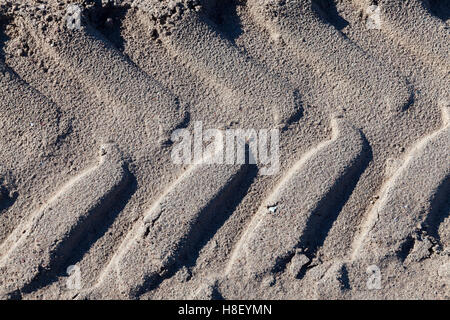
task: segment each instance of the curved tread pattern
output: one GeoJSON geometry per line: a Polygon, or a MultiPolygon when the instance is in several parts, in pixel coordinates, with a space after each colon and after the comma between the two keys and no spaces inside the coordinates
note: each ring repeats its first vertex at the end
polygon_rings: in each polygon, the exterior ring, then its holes
{"type": "Polygon", "coordinates": [[[293,255],[298,248],[306,249],[313,237],[308,233],[319,234],[321,230],[309,230],[313,228],[318,228],[332,215],[333,207],[339,207],[346,185],[353,185],[352,180],[357,179],[361,168],[364,164],[365,148],[365,140],[360,131],[356,129],[341,119],[332,119],[333,139],[322,143],[303,156],[289,171],[270,196],[265,200],[235,249],[228,268],[228,273],[240,259],[245,258],[247,268],[251,274],[262,275],[277,271],[281,263],[293,255]]]}
{"type": "MultiPolygon", "coordinates": [[[[298,92],[285,80],[276,75],[271,74],[262,67],[253,62],[251,58],[238,50],[231,42],[215,31],[211,26],[212,22],[198,13],[188,11],[171,31],[169,35],[162,35],[161,38],[164,44],[172,54],[185,62],[189,68],[213,85],[221,96],[226,107],[233,107],[240,111],[245,110],[255,117],[259,116],[268,115],[272,117],[271,121],[278,125],[287,125],[294,119],[298,119],[303,112],[298,92]]],[[[145,7],[140,6],[144,12],[145,7]]],[[[148,15],[144,21],[148,21],[148,15]]]]}
{"type": "Polygon", "coordinates": [[[24,19],[22,22],[36,41],[49,55],[62,63],[86,88],[89,93],[93,90],[97,93],[95,97],[108,105],[112,105],[114,113],[123,120],[129,118],[130,125],[142,124],[142,119],[148,119],[148,130],[153,134],[152,138],[168,140],[172,131],[184,121],[186,116],[186,111],[179,106],[178,99],[165,89],[155,80],[143,72],[111,45],[100,33],[87,23],[82,26],[81,30],[66,30],[59,32],[55,32],[56,39],[50,39],[33,27],[33,23],[24,19]]]}
{"type": "Polygon", "coordinates": [[[449,123],[450,117],[450,107],[445,103],[442,111],[444,124],[442,128],[426,137],[413,146],[400,167],[396,172],[383,186],[378,200],[370,211],[359,235],[353,245],[352,260],[367,259],[376,262],[389,257],[397,256],[408,237],[416,230],[418,224],[423,224],[427,217],[427,213],[434,195],[439,192],[438,187],[446,187],[442,182],[450,176],[450,127],[449,123]]]}
{"type": "Polygon", "coordinates": [[[411,101],[412,92],[406,80],[398,76],[390,69],[374,59],[350,41],[333,26],[325,22],[319,15],[312,0],[297,0],[281,2],[277,0],[249,0],[248,5],[254,21],[269,32],[272,38],[281,39],[288,45],[290,50],[302,61],[306,62],[318,71],[332,78],[333,82],[337,83],[336,88],[339,92],[341,87],[350,87],[360,96],[366,97],[371,104],[375,101],[386,101],[393,110],[404,110],[411,101]]]}
{"type": "Polygon", "coordinates": [[[142,223],[132,232],[105,269],[99,282],[91,292],[99,292],[101,288],[110,286],[110,282],[119,282],[120,291],[130,298],[136,298],[157,285],[172,274],[176,263],[194,249],[204,233],[210,227],[210,223],[214,216],[225,204],[226,200],[245,176],[248,165],[223,165],[219,166],[202,163],[193,165],[185,171],[148,211],[142,223]],[[192,196],[187,201],[178,195],[188,193],[192,196]]]}
{"type": "Polygon", "coordinates": [[[42,208],[32,216],[29,222],[18,227],[7,239],[0,248],[0,252],[4,253],[0,260],[0,271],[2,281],[0,295],[8,297],[20,296],[22,291],[27,291],[46,272],[57,271],[68,258],[86,234],[93,226],[102,221],[102,216],[106,214],[114,201],[115,197],[126,187],[129,180],[129,174],[125,167],[120,153],[114,145],[104,145],[102,149],[102,154],[98,165],[85,171],[64,185],[55,196],[48,200],[42,208]],[[73,202],[78,199],[83,199],[82,202],[73,202]],[[74,203],[80,204],[75,206],[74,203]]]}

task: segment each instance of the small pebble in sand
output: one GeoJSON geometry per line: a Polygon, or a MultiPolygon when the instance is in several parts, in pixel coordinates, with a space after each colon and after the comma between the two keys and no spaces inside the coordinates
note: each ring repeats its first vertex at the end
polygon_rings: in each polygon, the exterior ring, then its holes
{"type": "Polygon", "coordinates": [[[114,24],[114,22],[112,18],[110,17],[108,17],[105,22],[105,27],[110,28],[112,28],[114,24]]]}
{"type": "Polygon", "coordinates": [[[306,264],[310,262],[310,259],[305,255],[300,253],[296,253],[292,259],[289,268],[289,270],[292,276],[296,278],[301,274],[302,270],[306,264]]]}

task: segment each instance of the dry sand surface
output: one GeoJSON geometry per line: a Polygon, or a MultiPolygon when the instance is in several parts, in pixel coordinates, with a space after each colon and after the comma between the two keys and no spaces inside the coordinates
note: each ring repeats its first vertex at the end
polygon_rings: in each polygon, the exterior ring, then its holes
{"type": "MultiPolygon", "coordinates": [[[[450,299],[450,0],[444,0],[105,0],[56,0],[16,1],[0,0],[0,299],[450,299]],[[254,164],[205,162],[198,156],[191,164],[174,162],[174,132],[194,132],[201,121],[203,129],[256,129],[260,143],[263,130],[279,133],[278,168],[269,174],[261,161],[254,164]]],[[[247,139],[249,151],[253,140],[247,139]]]]}

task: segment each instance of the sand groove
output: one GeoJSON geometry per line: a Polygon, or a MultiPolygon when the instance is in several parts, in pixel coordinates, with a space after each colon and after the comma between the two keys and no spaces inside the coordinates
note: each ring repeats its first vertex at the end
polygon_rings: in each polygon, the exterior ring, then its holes
{"type": "Polygon", "coordinates": [[[337,94],[341,93],[342,88],[350,88],[367,103],[373,104],[374,101],[387,102],[393,110],[404,110],[411,101],[411,90],[405,79],[398,76],[390,69],[366,53],[350,41],[332,25],[325,23],[318,13],[313,0],[299,0],[280,2],[276,0],[249,0],[248,5],[254,21],[268,31],[273,39],[286,43],[291,51],[302,61],[306,62],[319,72],[332,79],[337,94]]]}
{"type": "MultiPolygon", "coordinates": [[[[387,35],[397,41],[416,54],[420,58],[433,65],[435,65],[442,70],[444,74],[449,72],[450,68],[450,57],[448,48],[450,47],[450,31],[445,22],[431,14],[426,1],[418,0],[402,1],[404,0],[381,0],[379,4],[381,19],[381,30],[387,35]]],[[[363,2],[360,0],[354,0],[359,6],[363,7],[363,2]]]]}
{"type": "Polygon", "coordinates": [[[104,271],[97,286],[91,291],[98,292],[118,281],[120,286],[120,291],[130,298],[135,298],[155,287],[166,278],[173,275],[180,263],[189,256],[196,255],[194,251],[198,242],[211,226],[210,223],[216,214],[224,214],[223,209],[229,199],[233,197],[233,191],[245,178],[248,166],[246,165],[220,166],[204,164],[194,164],[173,183],[147,213],[143,221],[127,238],[104,271]],[[187,193],[191,194],[189,198],[184,198],[179,196],[187,193]]]}
{"type": "Polygon", "coordinates": [[[25,159],[22,155],[32,153],[36,159],[40,151],[49,146],[56,141],[59,134],[59,122],[60,112],[59,107],[39,92],[30,86],[24,81],[0,59],[0,116],[2,120],[0,123],[0,148],[3,155],[11,162],[10,166],[13,167],[13,164],[19,168],[27,167],[27,164],[23,163],[25,159]],[[6,137],[12,133],[15,133],[12,139],[6,137]],[[39,109],[29,107],[30,105],[35,106],[39,106],[39,109]],[[23,100],[18,98],[23,96],[23,100]]]}
{"type": "MultiPolygon", "coordinates": [[[[239,112],[247,112],[258,117],[263,117],[278,124],[288,124],[301,116],[302,108],[299,94],[294,87],[281,77],[270,73],[244,53],[239,51],[231,42],[215,30],[212,22],[202,15],[194,12],[187,12],[168,33],[160,35],[164,44],[173,55],[185,62],[190,69],[204,79],[210,85],[216,89],[223,101],[223,108],[232,108],[239,112]]],[[[143,21],[151,26],[149,15],[143,14],[143,21]]]]}
{"type": "Polygon", "coordinates": [[[169,139],[171,133],[185,118],[185,111],[180,108],[177,98],[165,89],[159,83],[143,72],[117,50],[95,29],[87,23],[79,30],[66,30],[54,33],[56,39],[49,39],[46,35],[39,32],[30,21],[24,20],[22,22],[39,45],[43,48],[44,52],[58,61],[74,75],[85,87],[88,92],[95,92],[96,98],[112,108],[115,115],[122,119],[130,119],[129,123],[140,124],[143,118],[149,120],[147,124],[149,132],[153,134],[152,139],[169,139]]]}
{"type": "Polygon", "coordinates": [[[303,156],[285,175],[277,187],[263,203],[236,247],[233,254],[228,267],[228,273],[234,267],[238,266],[241,259],[245,260],[246,267],[250,273],[259,275],[282,270],[298,248],[312,256],[319,245],[321,232],[325,238],[327,231],[323,230],[326,224],[329,228],[338,215],[343,199],[348,197],[364,166],[365,152],[365,140],[360,131],[341,119],[332,119],[333,135],[331,140],[322,143],[303,156]],[[276,208],[270,212],[269,208],[276,208]]]}
{"type": "Polygon", "coordinates": [[[0,293],[2,297],[8,296],[13,298],[20,297],[23,291],[34,290],[33,283],[38,281],[45,273],[56,272],[70,256],[84,236],[97,224],[102,222],[103,217],[114,202],[114,198],[127,186],[128,174],[120,154],[115,145],[104,145],[102,151],[98,165],[87,170],[74,178],[65,185],[33,215],[28,222],[18,227],[0,247],[0,251],[3,255],[0,261],[0,270],[2,282],[0,293]]]}
{"type": "MultiPolygon", "coordinates": [[[[441,192],[439,188],[448,188],[448,184],[443,183],[448,177],[450,173],[450,128],[449,124],[450,114],[449,105],[443,104],[442,111],[444,124],[441,129],[425,137],[414,145],[406,156],[397,172],[384,184],[380,192],[379,199],[370,211],[362,228],[360,235],[355,240],[353,246],[352,259],[367,259],[375,263],[398,254],[403,244],[419,225],[425,226],[432,201],[436,194],[441,192]]],[[[441,201],[448,202],[448,194],[441,201]]]]}

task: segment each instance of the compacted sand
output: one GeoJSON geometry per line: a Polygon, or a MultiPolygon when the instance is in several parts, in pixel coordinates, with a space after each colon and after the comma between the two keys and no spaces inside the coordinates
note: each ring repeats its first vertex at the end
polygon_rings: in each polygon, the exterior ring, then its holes
{"type": "MultiPolygon", "coordinates": [[[[81,0],[0,1],[0,299],[450,299],[450,53],[450,0],[129,0],[119,1],[81,0]],[[236,162],[202,161],[202,143],[193,145],[194,162],[173,160],[174,149],[179,148],[174,132],[197,133],[200,126],[204,129],[255,129],[259,143],[264,132],[277,132],[280,141],[272,149],[279,157],[268,163],[259,158],[255,165],[236,162]]],[[[251,152],[252,139],[245,140],[251,152]]]]}

